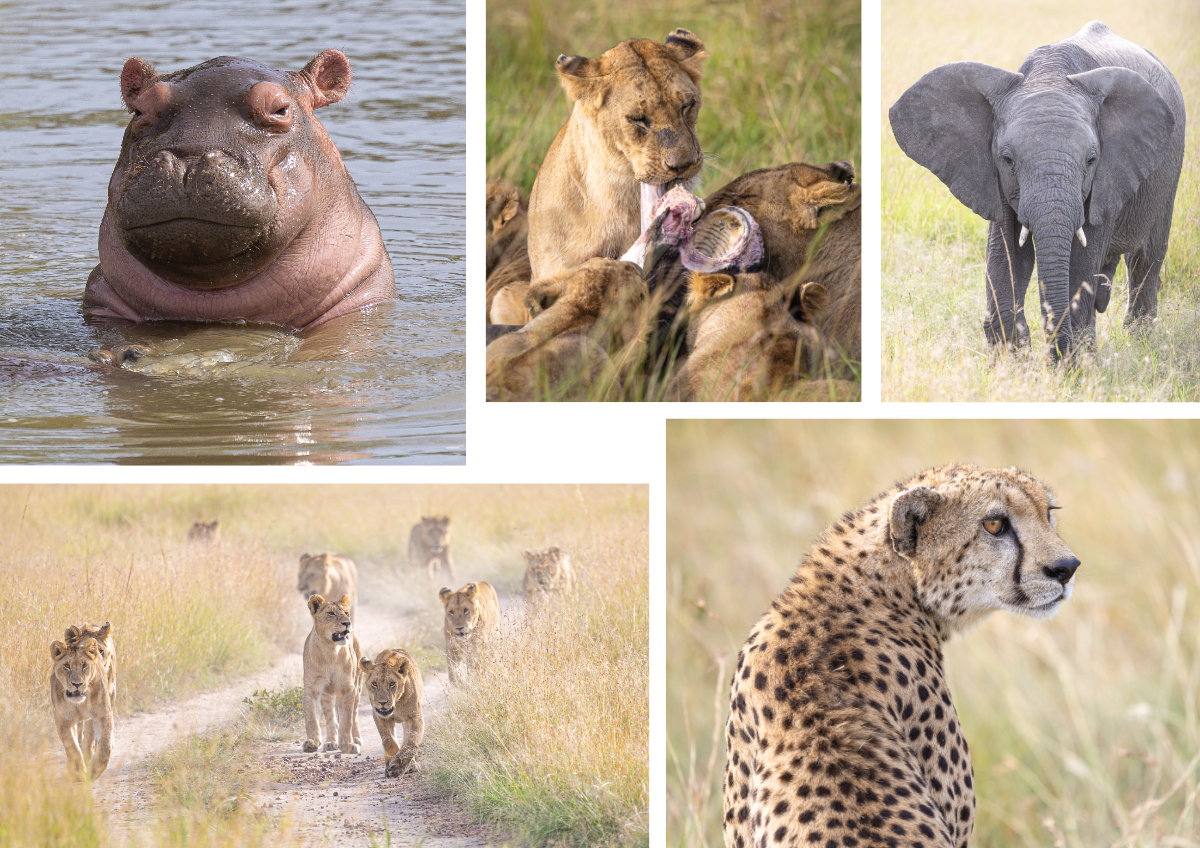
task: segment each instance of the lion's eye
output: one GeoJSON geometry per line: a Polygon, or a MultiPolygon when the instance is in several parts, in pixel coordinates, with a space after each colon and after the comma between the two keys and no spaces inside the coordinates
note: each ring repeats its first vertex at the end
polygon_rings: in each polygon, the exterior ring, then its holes
{"type": "Polygon", "coordinates": [[[643,131],[649,131],[650,127],[649,121],[643,116],[629,116],[628,119],[634,126],[643,131]]]}
{"type": "Polygon", "coordinates": [[[689,101],[681,106],[680,112],[681,116],[685,117],[688,113],[695,105],[694,101],[689,101]]]}
{"type": "Polygon", "coordinates": [[[982,521],[985,530],[994,536],[998,536],[1006,529],[1007,525],[1006,519],[1000,518],[993,518],[982,521]]]}

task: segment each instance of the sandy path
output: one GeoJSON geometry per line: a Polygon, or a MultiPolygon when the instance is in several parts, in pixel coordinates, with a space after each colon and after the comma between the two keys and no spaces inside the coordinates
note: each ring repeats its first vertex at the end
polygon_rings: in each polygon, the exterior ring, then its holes
{"type": "MultiPolygon", "coordinates": [[[[357,755],[302,753],[303,729],[284,741],[260,743],[257,754],[268,770],[281,778],[258,791],[251,800],[256,808],[286,819],[293,827],[295,842],[302,845],[370,846],[373,832],[379,845],[389,844],[383,836],[385,807],[391,845],[418,845],[448,848],[484,848],[502,841],[496,835],[464,818],[454,803],[444,801],[429,787],[425,771],[388,780],[383,773],[383,748],[365,699],[358,707],[363,750],[357,755]]],[[[182,735],[199,732],[234,720],[244,708],[243,700],[257,689],[278,689],[302,684],[302,643],[268,669],[233,682],[223,688],[169,706],[161,710],[120,720],[114,731],[114,754],[106,775],[95,786],[96,802],[113,811],[110,821],[117,844],[132,840],[143,811],[150,805],[150,790],[132,764],[165,748],[182,735]]],[[[356,629],[365,653],[372,656],[412,622],[361,601],[356,629]]],[[[446,673],[425,674],[423,710],[427,728],[435,723],[446,707],[446,673]]]]}

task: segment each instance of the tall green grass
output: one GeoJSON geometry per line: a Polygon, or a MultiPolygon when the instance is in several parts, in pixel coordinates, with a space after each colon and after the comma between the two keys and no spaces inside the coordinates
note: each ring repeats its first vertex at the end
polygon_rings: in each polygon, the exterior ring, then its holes
{"type": "Polygon", "coordinates": [[[678,26],[694,31],[703,41],[709,58],[705,64],[698,135],[708,158],[701,191],[711,191],[749,170],[796,161],[819,163],[844,159],[861,166],[860,4],[851,0],[817,0],[801,3],[777,0],[700,4],[678,0],[657,3],[548,0],[501,0],[487,5],[487,180],[511,182],[528,192],[551,141],[569,117],[572,105],[558,83],[553,63],[559,54],[595,57],[626,38],[663,39],[678,26]]]}
{"type": "Polygon", "coordinates": [[[972,846],[1200,846],[1200,627],[1200,425],[1191,421],[1015,421],[669,422],[667,437],[667,773],[666,816],[671,845],[721,845],[723,726],[728,714],[729,678],[748,631],[785,586],[818,534],[841,515],[918,470],[950,461],[1022,467],[1047,483],[1057,493],[1059,533],[1082,562],[1073,597],[1051,621],[1037,621],[998,612],[945,647],[949,684],[972,753],[978,809],[972,846]]]}
{"type": "Polygon", "coordinates": [[[1137,5],[1111,0],[1098,0],[1083,7],[1074,4],[1001,6],[979,0],[904,1],[882,4],[882,105],[882,397],[887,401],[1194,400],[1200,397],[1200,157],[1200,42],[1193,36],[1200,27],[1200,7],[1188,0],[1137,5]],[[1033,48],[1074,35],[1088,20],[1102,20],[1119,35],[1152,51],[1172,70],[1181,87],[1189,116],[1183,170],[1175,202],[1170,248],[1163,266],[1158,319],[1149,334],[1132,334],[1123,327],[1128,286],[1122,262],[1107,312],[1098,316],[1096,353],[1074,368],[1047,367],[1040,354],[1045,337],[1040,325],[1036,272],[1026,300],[1026,312],[1033,338],[1033,355],[995,359],[983,336],[986,223],[956,200],[934,175],[906,157],[894,142],[886,111],[913,82],[939,64],[972,59],[1014,71],[1033,48]]]}
{"type": "Polygon", "coordinates": [[[464,801],[480,817],[515,835],[520,844],[598,846],[648,845],[649,765],[649,650],[648,539],[645,515],[597,525],[594,539],[570,552],[584,579],[576,594],[507,629],[484,668],[460,689],[452,692],[447,714],[429,730],[428,743],[436,783],[464,801]]]}

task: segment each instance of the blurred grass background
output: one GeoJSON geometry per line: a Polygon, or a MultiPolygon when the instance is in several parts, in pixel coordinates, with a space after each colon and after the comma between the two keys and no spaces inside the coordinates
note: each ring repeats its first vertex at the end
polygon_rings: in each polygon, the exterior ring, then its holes
{"type": "Polygon", "coordinates": [[[1169,0],[1148,4],[1101,0],[1082,5],[1035,0],[1011,6],[972,0],[897,0],[882,4],[882,396],[885,401],[979,400],[984,401],[1171,401],[1200,399],[1200,86],[1200,6],[1192,0],[1169,0]],[[887,116],[888,108],[922,75],[940,64],[970,59],[1015,71],[1033,48],[1070,37],[1091,20],[1102,20],[1120,36],[1147,48],[1165,63],[1181,85],[1188,114],[1183,171],[1176,197],[1170,245],[1163,268],[1158,322],[1146,337],[1133,336],[1122,327],[1128,291],[1124,261],[1119,268],[1108,312],[1097,316],[1098,350],[1094,360],[1074,370],[1048,369],[1040,354],[1044,342],[1035,274],[1025,302],[1035,353],[992,362],[983,333],[986,222],[961,204],[934,175],[905,156],[895,142],[887,116]]]}
{"type": "MultiPolygon", "coordinates": [[[[571,822],[592,827],[599,820],[606,833],[634,831],[648,809],[647,486],[0,486],[0,586],[12,612],[5,640],[0,641],[0,846],[99,845],[121,844],[120,814],[94,807],[89,787],[65,781],[61,743],[54,732],[47,684],[52,667],[49,646],[67,625],[111,620],[117,657],[119,717],[221,683],[295,647],[311,624],[295,585],[299,553],[332,550],[357,561],[360,577],[359,601],[392,610],[413,609],[421,623],[417,633],[396,634],[431,669],[443,663],[442,608],[436,590],[407,572],[407,540],[421,514],[446,513],[452,517],[452,547],[459,585],[473,579],[492,581],[502,593],[519,594],[524,570],[522,549],[558,545],[576,556],[584,587],[580,619],[593,628],[598,620],[613,638],[641,639],[620,648],[633,659],[617,663],[615,653],[593,654],[604,640],[574,638],[570,662],[604,692],[622,684],[629,689],[621,708],[635,717],[620,724],[604,763],[621,761],[626,774],[575,797],[598,808],[590,817],[577,817],[558,830],[571,838],[571,822]],[[222,539],[216,544],[194,544],[185,540],[193,521],[220,519],[222,539]]],[[[202,739],[185,740],[157,760],[151,792],[160,802],[143,810],[136,829],[150,845],[280,844],[288,822],[264,819],[236,799],[260,776],[230,770],[218,754],[248,747],[245,728],[220,729],[202,739]]],[[[503,738],[479,773],[508,772],[533,756],[527,746],[533,738],[503,738]]],[[[573,760],[546,758],[538,779],[568,784],[578,777],[573,760]]],[[[505,696],[534,698],[528,679],[510,681],[505,696]]],[[[579,701],[578,708],[595,706],[596,700],[579,701]]],[[[604,723],[587,714],[576,720],[604,723]]]]}
{"type": "Polygon", "coordinates": [[[944,648],[950,686],[972,754],[978,809],[972,845],[987,848],[1015,846],[1200,846],[1200,425],[1193,421],[976,421],[670,421],[667,426],[667,831],[672,845],[721,846],[723,739],[731,674],[748,631],[784,587],[822,528],[896,482],[924,468],[952,461],[1023,468],[1050,486],[1063,510],[1057,514],[1059,533],[1082,561],[1073,598],[1048,622],[997,613],[944,648]]]}
{"type": "Polygon", "coordinates": [[[703,102],[698,121],[698,135],[707,157],[700,193],[710,192],[749,170],[796,161],[818,164],[843,159],[861,167],[861,5],[853,0],[717,0],[703,4],[673,0],[651,4],[625,0],[613,3],[599,0],[494,0],[487,4],[487,180],[507,181],[529,191],[548,146],[570,115],[572,105],[559,84],[553,65],[559,54],[595,57],[630,37],[663,40],[677,27],[689,29],[701,38],[708,54],[701,86],[703,102]]]}

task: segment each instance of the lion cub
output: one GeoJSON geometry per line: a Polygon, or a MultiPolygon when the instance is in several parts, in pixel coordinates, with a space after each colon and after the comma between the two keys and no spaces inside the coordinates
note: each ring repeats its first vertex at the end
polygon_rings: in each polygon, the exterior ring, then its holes
{"type": "Polygon", "coordinates": [[[299,561],[298,582],[298,590],[306,599],[314,595],[320,595],[326,598],[335,598],[344,595],[350,595],[350,613],[353,620],[357,614],[357,568],[354,562],[348,558],[338,554],[325,552],[317,555],[302,554],[299,561]]]}
{"type": "Polygon", "coordinates": [[[483,653],[499,624],[499,601],[495,590],[488,582],[471,582],[455,592],[446,587],[440,589],[439,596],[444,606],[444,633],[446,641],[446,654],[450,680],[456,684],[464,680],[464,667],[478,668],[483,653]]]}
{"type": "Polygon", "coordinates": [[[559,547],[552,547],[543,551],[522,551],[527,565],[524,576],[523,587],[526,604],[536,607],[546,604],[552,595],[565,595],[573,592],[576,582],[576,575],[569,557],[559,547]]]}
{"type": "Polygon", "coordinates": [[[422,516],[420,521],[412,527],[408,548],[409,563],[411,568],[425,571],[432,582],[437,572],[444,567],[451,581],[456,579],[450,550],[450,518],[444,514],[439,516],[422,516]]]}
{"type": "Polygon", "coordinates": [[[704,159],[695,126],[702,99],[699,84],[706,55],[702,41],[690,31],[678,28],[662,43],[640,38],[622,42],[595,59],[560,55],[555,68],[568,97],[575,103],[572,114],[547,151],[530,196],[528,249],[533,282],[565,273],[594,257],[618,258],[635,242],[644,224],[641,212],[643,192],[658,198],[669,185],[681,183],[690,189],[701,170],[704,159]]]}
{"type": "MultiPolygon", "coordinates": [[[[743,274],[736,276],[694,273],[689,284],[688,357],[668,384],[665,400],[756,401],[779,399],[831,400],[829,385],[824,380],[815,392],[807,384],[811,376],[823,376],[827,346],[821,334],[812,326],[812,318],[823,309],[827,299],[824,287],[812,282],[800,287],[789,300],[789,291],[767,274],[743,274]]],[[[849,383],[840,393],[854,392],[849,383]]],[[[838,389],[832,390],[835,397],[842,400],[838,389]]]]}
{"type": "Polygon", "coordinates": [[[424,726],[421,708],[423,693],[422,677],[415,660],[405,651],[397,649],[385,649],[378,654],[373,662],[364,656],[358,662],[366,677],[366,689],[373,711],[373,717],[384,747],[385,776],[396,777],[419,767],[415,760],[417,749],[423,740],[424,726]],[[403,726],[404,742],[402,748],[396,741],[395,733],[397,724],[403,726]]]}
{"type": "Polygon", "coordinates": [[[110,673],[102,649],[102,643],[111,658],[109,635],[112,626],[107,623],[97,630],[99,637],[83,636],[71,644],[55,640],[49,648],[54,665],[50,681],[50,693],[56,728],[64,747],[69,771],[76,779],[97,779],[106,771],[111,755],[114,718],[112,697],[109,687],[110,673]]]}
{"type": "Polygon", "coordinates": [[[573,271],[538,282],[530,286],[529,301],[536,306],[537,315],[520,330],[497,339],[486,347],[487,400],[532,400],[546,396],[561,400],[583,400],[590,394],[607,396],[621,391],[621,377],[644,360],[649,321],[646,286],[639,269],[630,263],[607,259],[591,259],[573,271]]]}
{"type": "Polygon", "coordinates": [[[358,753],[361,749],[357,710],[362,678],[360,666],[361,649],[356,635],[351,632],[350,595],[343,595],[339,601],[327,601],[317,593],[308,598],[307,604],[313,619],[313,628],[305,642],[303,653],[303,707],[307,737],[302,750],[307,753],[338,750],[344,753],[358,753]],[[318,718],[318,707],[323,715],[326,734],[324,748],[318,718]]]}
{"type": "Polygon", "coordinates": [[[504,183],[489,183],[487,187],[486,288],[486,315],[488,324],[525,324],[532,317],[524,301],[531,275],[528,250],[528,202],[517,187],[504,183]]]}

